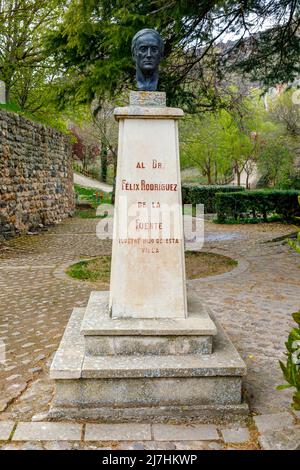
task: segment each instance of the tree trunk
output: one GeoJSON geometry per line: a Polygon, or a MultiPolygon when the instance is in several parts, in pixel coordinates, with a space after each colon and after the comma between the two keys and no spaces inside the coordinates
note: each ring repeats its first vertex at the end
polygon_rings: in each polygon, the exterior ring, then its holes
{"type": "Polygon", "coordinates": [[[207,163],[206,164],[206,173],[208,181],[209,186],[210,185],[212,184],[211,165],[211,160],[209,156],[207,163]]]}
{"type": "Polygon", "coordinates": [[[247,172],[246,181],[246,189],[250,189],[249,180],[249,175],[247,172]]]}
{"type": "Polygon", "coordinates": [[[101,178],[103,182],[106,182],[107,180],[107,150],[104,146],[103,148],[102,146],[100,155],[101,159],[101,178]]]}
{"type": "Polygon", "coordinates": [[[215,184],[218,184],[218,169],[216,161],[214,164],[214,174],[215,184]]]}

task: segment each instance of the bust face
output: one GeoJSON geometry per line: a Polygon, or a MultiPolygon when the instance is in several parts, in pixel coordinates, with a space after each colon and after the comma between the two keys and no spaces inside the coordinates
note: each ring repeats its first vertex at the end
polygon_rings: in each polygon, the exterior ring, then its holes
{"type": "Polygon", "coordinates": [[[137,39],[135,47],[134,56],[136,62],[141,71],[146,75],[150,75],[154,73],[158,68],[159,63],[161,59],[161,55],[160,46],[158,38],[150,33],[146,33],[137,39]]]}

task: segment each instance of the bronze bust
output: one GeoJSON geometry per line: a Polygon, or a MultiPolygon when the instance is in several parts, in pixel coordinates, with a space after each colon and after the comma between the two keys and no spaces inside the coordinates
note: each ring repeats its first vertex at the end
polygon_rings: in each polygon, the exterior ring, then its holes
{"type": "Polygon", "coordinates": [[[156,91],[158,83],[158,67],[164,51],[164,44],[162,38],[156,30],[152,29],[143,29],[136,33],[132,41],[132,55],[136,65],[136,80],[138,89],[142,91],[156,91]]]}

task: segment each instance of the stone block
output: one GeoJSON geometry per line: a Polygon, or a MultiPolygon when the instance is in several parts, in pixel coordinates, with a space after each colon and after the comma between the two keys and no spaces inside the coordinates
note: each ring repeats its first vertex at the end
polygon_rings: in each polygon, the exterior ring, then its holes
{"type": "Polygon", "coordinates": [[[38,422],[29,422],[27,423],[20,423],[18,424],[12,440],[17,441],[81,441],[82,425],[78,424],[64,423],[38,422]]]}
{"type": "Polygon", "coordinates": [[[188,309],[189,315],[187,319],[133,319],[129,318],[113,319],[109,316],[108,304],[109,292],[92,292],[89,301],[81,326],[81,332],[84,336],[85,342],[85,350],[87,355],[108,356],[157,355],[211,354],[212,350],[212,339],[217,331],[208,311],[199,301],[198,297],[190,295],[188,299],[188,309]]]}
{"type": "Polygon", "coordinates": [[[265,432],[259,437],[259,443],[262,449],[267,450],[300,450],[300,426],[291,426],[293,427],[288,427],[278,430],[269,430],[265,432]]]}
{"type": "Polygon", "coordinates": [[[50,370],[50,376],[53,378],[59,378],[60,376],[63,378],[80,378],[81,376],[82,365],[84,357],[84,343],[78,332],[80,331],[80,327],[85,310],[84,308],[75,308],[70,318],[61,341],[60,346],[55,355],[50,370]]]}
{"type": "Polygon", "coordinates": [[[14,427],[14,422],[6,421],[0,421],[0,441],[4,441],[9,439],[11,433],[14,427]]]}
{"type": "Polygon", "coordinates": [[[153,439],[156,441],[186,441],[193,440],[197,441],[214,440],[219,440],[220,438],[218,434],[216,426],[212,425],[196,425],[190,426],[180,425],[152,424],[153,434],[153,439]]]}
{"type": "Polygon", "coordinates": [[[88,304],[81,326],[81,334],[85,336],[130,336],[187,336],[213,336],[217,334],[217,329],[211,318],[208,310],[200,301],[199,297],[193,294],[189,295],[187,300],[188,314],[188,318],[149,318],[145,319],[133,318],[114,318],[113,320],[109,314],[109,292],[102,291],[102,292],[93,291],[90,296],[88,304]]]}
{"type": "Polygon", "coordinates": [[[133,106],[150,106],[165,107],[166,105],[166,93],[164,92],[160,92],[138,91],[130,91],[130,105],[133,106]]]}
{"type": "Polygon", "coordinates": [[[86,354],[94,356],[117,356],[124,355],[128,356],[153,355],[172,355],[195,354],[211,354],[212,350],[212,336],[135,336],[102,336],[85,336],[85,348],[86,354]]]}
{"type": "Polygon", "coordinates": [[[241,443],[249,440],[250,438],[250,434],[248,429],[246,428],[238,427],[236,428],[229,428],[221,429],[221,432],[225,443],[241,443]]]}
{"type": "Polygon", "coordinates": [[[248,405],[244,403],[231,405],[207,405],[185,406],[170,406],[124,407],[120,408],[114,407],[95,407],[67,406],[64,404],[56,406],[53,402],[48,415],[52,419],[56,419],[61,420],[65,419],[100,420],[106,423],[140,422],[144,421],[158,423],[212,423],[222,423],[230,421],[239,421],[247,416],[249,412],[248,405]]]}
{"type": "Polygon", "coordinates": [[[151,429],[149,424],[122,423],[124,424],[87,424],[85,434],[85,441],[147,441],[151,440],[151,429]]]}
{"type": "Polygon", "coordinates": [[[262,433],[271,430],[278,430],[293,425],[294,420],[291,414],[287,412],[281,412],[283,413],[267,414],[261,415],[253,417],[259,432],[262,433]]]}
{"type": "Polygon", "coordinates": [[[95,378],[75,380],[63,380],[56,383],[56,391],[54,401],[55,406],[91,407],[95,408],[110,407],[120,408],[127,407],[137,408],[158,407],[184,407],[204,405],[233,405],[241,402],[241,380],[237,377],[206,377],[190,378],[186,377],[178,378],[154,377],[146,378],[142,375],[138,378],[116,378],[107,379],[95,378]]]}
{"type": "MultiPolygon", "coordinates": [[[[144,106],[136,105],[138,106],[120,107],[115,108],[114,113],[115,118],[118,120],[126,118],[127,119],[152,119],[159,120],[163,119],[174,120],[182,118],[184,114],[183,110],[176,108],[170,108],[172,107],[164,108],[152,106],[144,106]]],[[[152,128],[154,136],[154,131],[152,128]]]]}

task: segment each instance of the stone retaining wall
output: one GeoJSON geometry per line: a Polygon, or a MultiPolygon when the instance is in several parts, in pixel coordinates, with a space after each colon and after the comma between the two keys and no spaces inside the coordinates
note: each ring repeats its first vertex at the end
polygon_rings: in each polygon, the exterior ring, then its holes
{"type": "Polygon", "coordinates": [[[72,215],[74,208],[73,177],[71,155],[71,142],[67,136],[49,127],[36,123],[16,114],[0,109],[0,238],[8,238],[17,234],[52,224],[72,215]]]}

